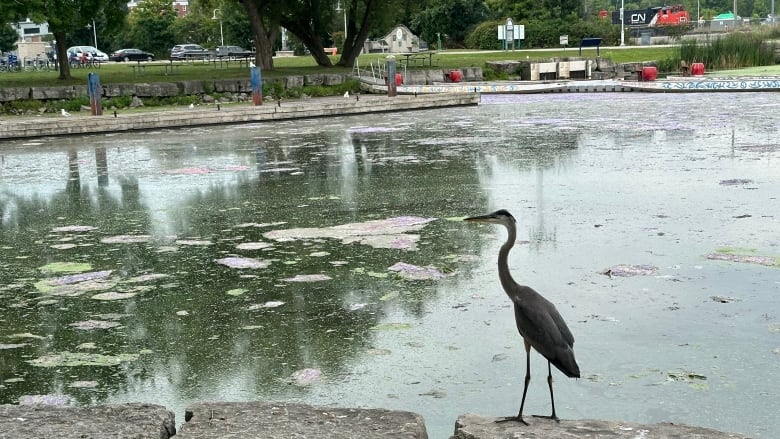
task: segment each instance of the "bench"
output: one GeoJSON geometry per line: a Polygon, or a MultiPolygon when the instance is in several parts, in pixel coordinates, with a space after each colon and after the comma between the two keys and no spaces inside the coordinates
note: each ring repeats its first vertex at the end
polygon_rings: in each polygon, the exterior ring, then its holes
{"type": "Polygon", "coordinates": [[[324,48],[323,51],[327,54],[331,56],[336,56],[337,54],[338,49],[334,47],[332,48],[324,48]]]}
{"type": "Polygon", "coordinates": [[[583,47],[596,47],[597,51],[597,56],[600,56],[600,45],[602,41],[602,38],[582,38],[580,42],[579,49],[579,53],[581,56],[583,47]]]}

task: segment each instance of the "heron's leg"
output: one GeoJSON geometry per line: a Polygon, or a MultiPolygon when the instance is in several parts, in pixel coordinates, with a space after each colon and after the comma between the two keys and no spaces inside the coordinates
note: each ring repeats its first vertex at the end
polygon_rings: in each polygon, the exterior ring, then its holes
{"type": "Polygon", "coordinates": [[[531,377],[530,376],[530,352],[531,346],[528,341],[524,340],[524,342],[526,353],[526,374],[524,380],[524,387],[521,401],[521,405],[520,410],[517,416],[513,417],[508,417],[495,422],[518,421],[528,426],[528,423],[524,420],[522,415],[527,392],[531,377]]]}
{"type": "Polygon", "coordinates": [[[545,418],[554,420],[559,423],[560,421],[556,414],[555,410],[552,381],[551,370],[550,362],[548,360],[548,375],[547,380],[550,392],[551,398],[552,412],[551,416],[539,416],[535,415],[535,417],[545,418]]]}

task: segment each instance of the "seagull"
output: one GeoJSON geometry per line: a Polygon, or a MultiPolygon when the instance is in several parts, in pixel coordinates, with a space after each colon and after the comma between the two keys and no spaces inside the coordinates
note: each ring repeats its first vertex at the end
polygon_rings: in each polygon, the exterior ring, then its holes
{"type": "Polygon", "coordinates": [[[65,117],[69,117],[72,115],[64,109],[61,109],[61,115],[65,117]]]}
{"type": "Polygon", "coordinates": [[[195,107],[193,103],[192,102],[189,106],[189,109],[194,109],[195,107]]]}
{"type": "Polygon", "coordinates": [[[347,90],[344,94],[344,98],[348,98],[347,99],[351,96],[349,96],[349,92],[347,90]]]}

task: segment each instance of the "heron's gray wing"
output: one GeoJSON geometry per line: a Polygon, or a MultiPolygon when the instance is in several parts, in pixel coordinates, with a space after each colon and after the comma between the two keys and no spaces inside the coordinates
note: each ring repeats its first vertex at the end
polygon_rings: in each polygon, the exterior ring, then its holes
{"type": "Polygon", "coordinates": [[[530,288],[525,286],[525,290],[518,294],[511,295],[514,305],[516,324],[520,333],[531,345],[536,350],[568,376],[578,376],[579,372],[572,349],[573,337],[554,305],[530,288]]]}

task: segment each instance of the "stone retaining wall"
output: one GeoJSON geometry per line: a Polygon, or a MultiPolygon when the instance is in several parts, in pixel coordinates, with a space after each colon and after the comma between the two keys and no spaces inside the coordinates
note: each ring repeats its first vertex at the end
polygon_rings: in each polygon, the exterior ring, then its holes
{"type": "Polygon", "coordinates": [[[259,107],[246,104],[219,105],[215,104],[197,106],[191,109],[133,112],[106,113],[102,116],[76,115],[69,117],[54,116],[16,117],[0,121],[0,139],[41,137],[46,136],[90,134],[152,129],[231,124],[359,114],[475,105],[479,104],[479,94],[448,94],[418,96],[398,96],[390,98],[382,95],[356,96],[345,99],[341,97],[282,101],[268,101],[259,107]]]}

